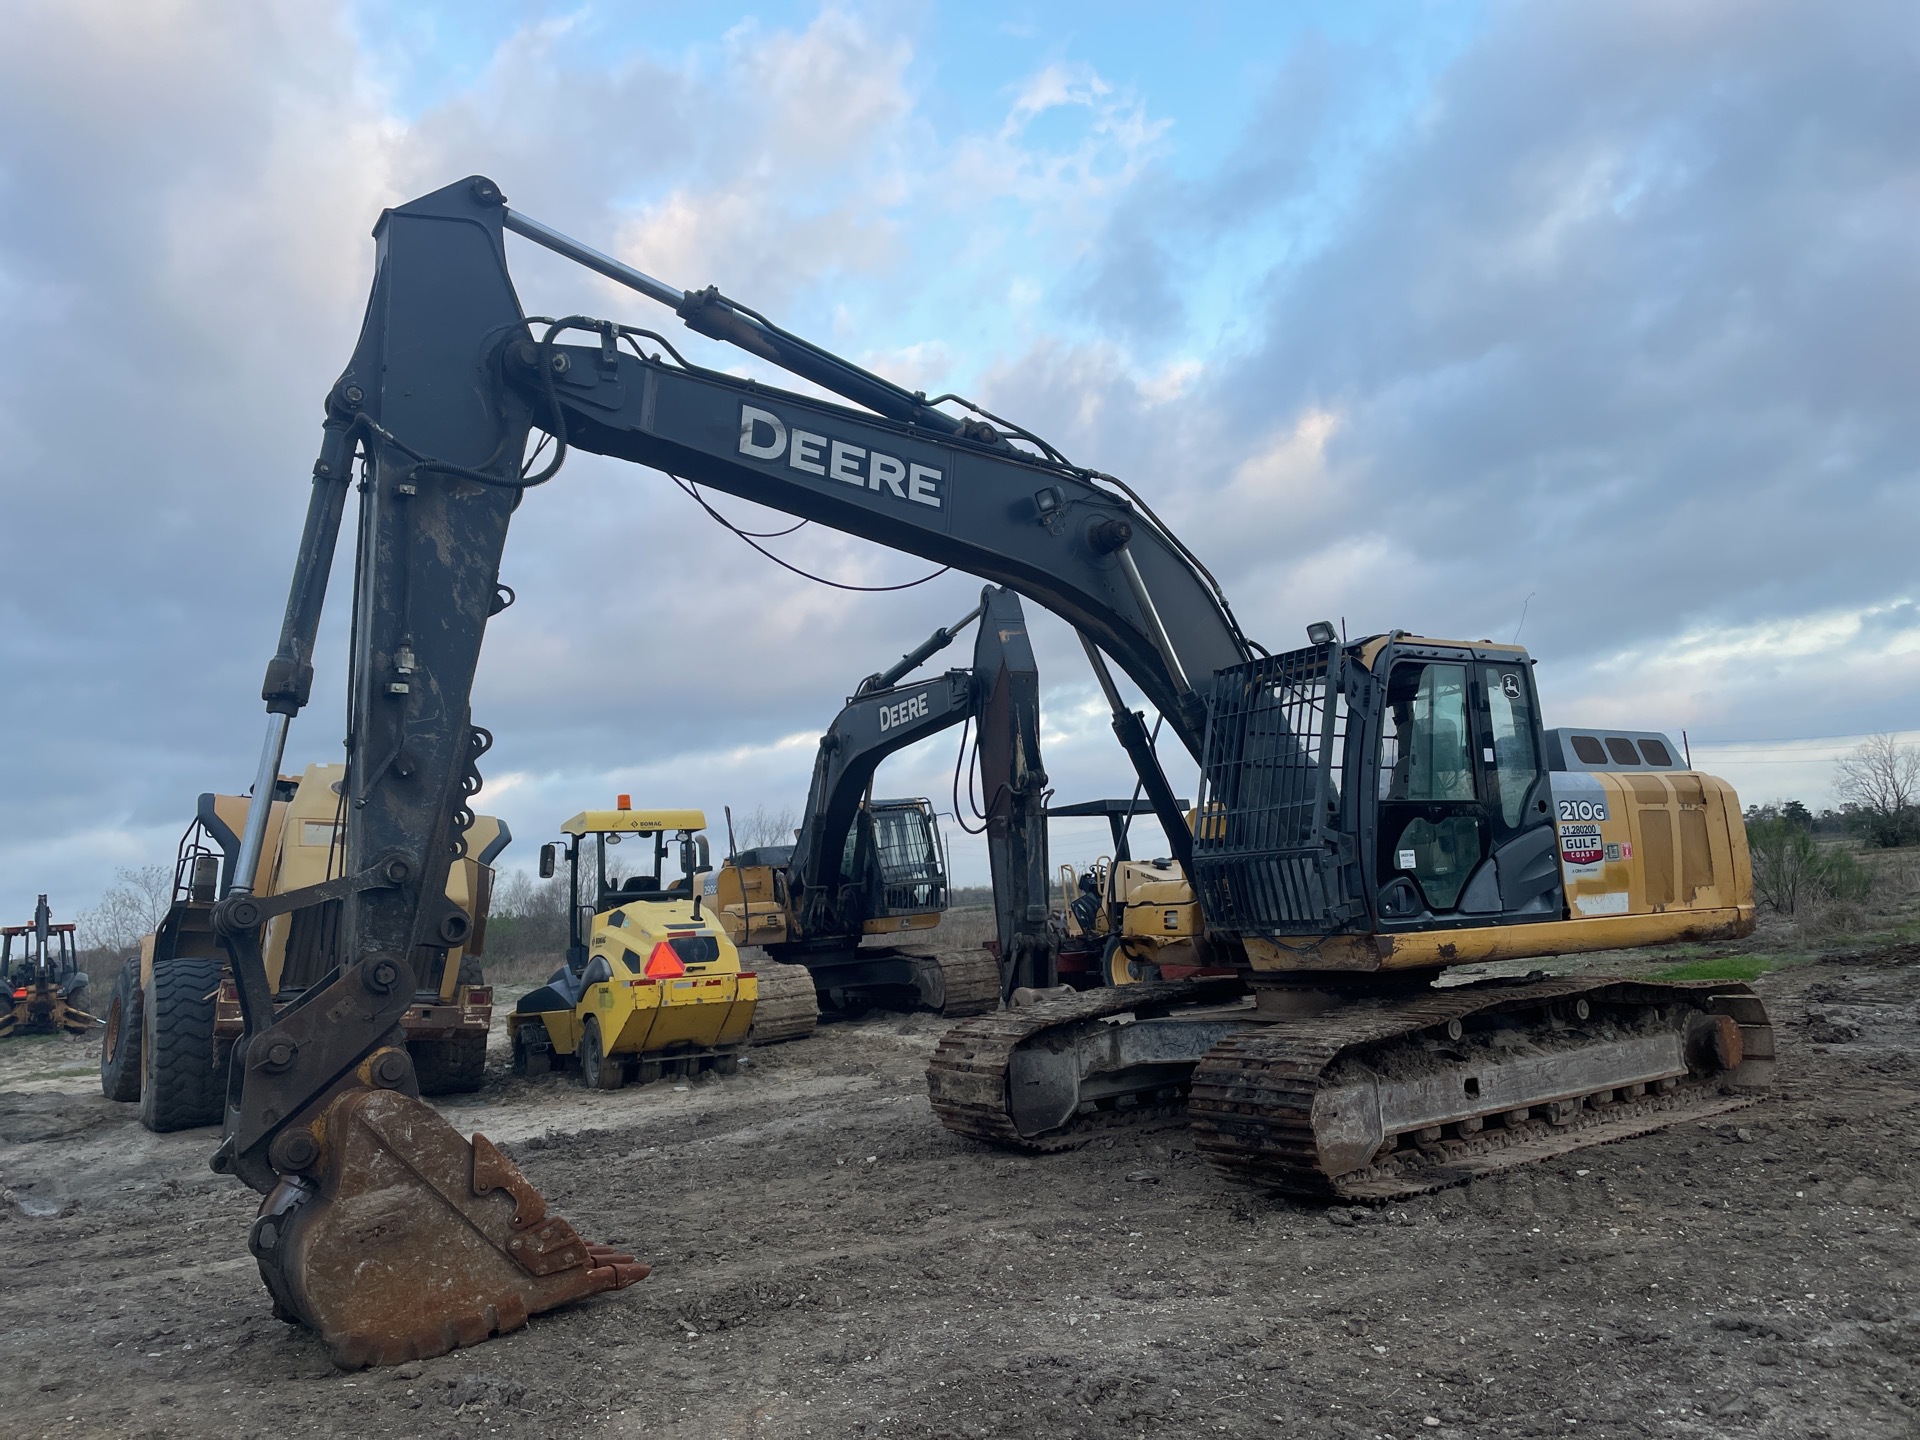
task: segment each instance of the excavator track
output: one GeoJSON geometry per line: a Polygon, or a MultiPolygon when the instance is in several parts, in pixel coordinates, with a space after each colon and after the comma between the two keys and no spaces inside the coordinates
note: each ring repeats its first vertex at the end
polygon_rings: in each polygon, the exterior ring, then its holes
{"type": "Polygon", "coordinates": [[[946,953],[928,957],[939,972],[939,1014],[955,1019],[982,1015],[999,1009],[1001,996],[1001,978],[998,962],[984,949],[946,953]]]}
{"type": "Polygon", "coordinates": [[[1141,1103],[1082,1110],[1065,1125],[1036,1134],[1021,1133],[1010,1104],[1009,1076],[1017,1051],[1050,1038],[1048,1032],[1070,1033],[1091,1024],[1123,1017],[1156,1017],[1182,1006],[1231,998],[1241,992],[1238,982],[1213,979],[1098,989],[967,1020],[942,1038],[927,1069],[929,1095],[936,1115],[949,1130],[987,1143],[1035,1154],[1074,1148],[1104,1128],[1176,1112],[1178,1098],[1156,1095],[1141,1103]]]}
{"type": "Polygon", "coordinates": [[[759,1046],[812,1036],[817,1025],[819,1012],[812,973],[804,966],[780,963],[764,957],[750,961],[758,980],[758,996],[748,1037],[748,1045],[759,1046]]]}
{"type": "Polygon", "coordinates": [[[1196,1068],[1189,1093],[1189,1115],[1200,1149],[1217,1168],[1261,1187],[1304,1196],[1371,1204],[1407,1197],[1754,1103],[1771,1067],[1772,1033],[1762,1006],[1745,986],[1720,982],[1674,983],[1565,979],[1423,991],[1411,996],[1355,1001],[1318,1016],[1263,1024],[1221,1040],[1196,1068]]]}

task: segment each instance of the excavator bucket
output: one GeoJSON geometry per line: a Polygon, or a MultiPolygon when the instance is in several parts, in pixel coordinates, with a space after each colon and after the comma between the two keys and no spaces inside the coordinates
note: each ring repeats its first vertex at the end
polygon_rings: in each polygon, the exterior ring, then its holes
{"type": "Polygon", "coordinates": [[[264,1200],[249,1241],[281,1318],[305,1324],[319,1334],[335,1364],[350,1369],[436,1356],[518,1328],[532,1315],[601,1291],[621,1289],[647,1276],[649,1267],[616,1250],[584,1241],[566,1220],[548,1213],[543,1198],[511,1161],[481,1135],[467,1142],[430,1106],[395,1090],[354,1090],[333,1101],[314,1130],[318,1152],[299,1178],[284,1179],[264,1200]]]}

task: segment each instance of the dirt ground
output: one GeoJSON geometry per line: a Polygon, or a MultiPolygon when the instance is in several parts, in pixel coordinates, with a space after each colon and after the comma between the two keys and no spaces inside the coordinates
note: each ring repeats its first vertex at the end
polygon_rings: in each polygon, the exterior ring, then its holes
{"type": "Polygon", "coordinates": [[[152,1136],[98,1091],[92,1041],[20,1038],[0,1046],[0,1427],[5,1435],[998,1436],[1620,1436],[1913,1437],[1920,1425],[1920,954],[1914,946],[1786,967],[1757,983],[1776,1016],[1782,1058],[1777,1093],[1754,1108],[1380,1211],[1328,1210],[1265,1197],[1208,1171],[1176,1122],[1107,1136],[1076,1152],[1038,1160],[1006,1156],[947,1135],[931,1118],[921,1072],[945,1023],[931,1016],[877,1015],[762,1052],[736,1077],[588,1095],[567,1078],[508,1081],[445,1108],[456,1124],[499,1139],[582,1233],[629,1248],[656,1268],[637,1288],[536,1319],[522,1332],[468,1351],[384,1372],[337,1373],[309,1335],[273,1320],[244,1243],[255,1196],[205,1169],[213,1132],[152,1136]]]}

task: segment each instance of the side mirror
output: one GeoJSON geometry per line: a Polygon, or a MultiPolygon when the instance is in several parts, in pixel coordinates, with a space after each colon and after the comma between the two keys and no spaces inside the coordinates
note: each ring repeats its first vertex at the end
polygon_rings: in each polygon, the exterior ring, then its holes
{"type": "Polygon", "coordinates": [[[554,876],[556,868],[556,846],[552,843],[546,843],[539,848],[538,871],[540,879],[550,879],[554,876]]]}

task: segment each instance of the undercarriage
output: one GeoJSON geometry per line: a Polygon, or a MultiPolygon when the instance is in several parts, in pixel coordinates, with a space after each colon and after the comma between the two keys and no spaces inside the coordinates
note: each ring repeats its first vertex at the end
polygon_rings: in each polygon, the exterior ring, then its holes
{"type": "Polygon", "coordinates": [[[1751,1103],[1770,1077],[1774,1038],[1761,1002],[1742,984],[1541,977],[1443,987],[1412,981],[1337,982],[1302,975],[1280,984],[1199,979],[1092,992],[967,1021],[942,1040],[928,1071],[935,1112],[951,1130],[1010,1148],[1039,1153],[1078,1145],[1106,1126],[1185,1108],[1202,1154],[1224,1173],[1288,1194],[1368,1202],[1400,1198],[1751,1103]]]}

